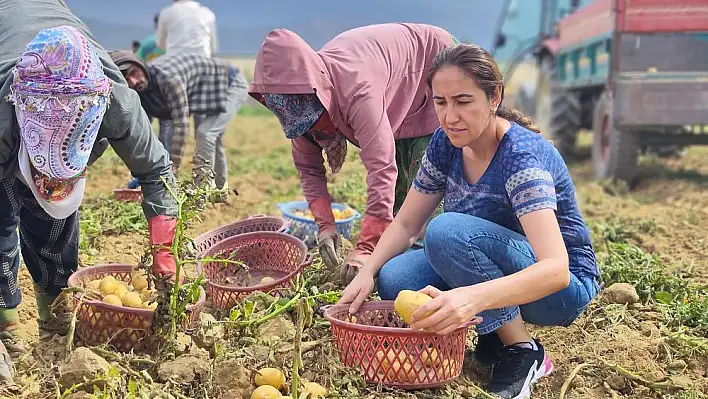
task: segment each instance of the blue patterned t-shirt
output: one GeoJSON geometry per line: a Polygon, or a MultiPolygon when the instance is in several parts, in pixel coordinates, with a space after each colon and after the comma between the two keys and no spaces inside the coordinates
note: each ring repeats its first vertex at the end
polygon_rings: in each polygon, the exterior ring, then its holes
{"type": "Polygon", "coordinates": [[[512,122],[511,127],[503,137],[494,156],[487,169],[476,184],[470,184],[464,175],[462,163],[462,150],[453,146],[441,127],[435,132],[428,146],[414,183],[415,190],[425,194],[444,193],[444,211],[468,214],[482,218],[524,235],[519,219],[523,215],[539,209],[554,209],[569,256],[569,266],[572,273],[579,276],[598,276],[599,272],[596,263],[589,230],[583,220],[576,199],[574,185],[565,162],[555,147],[541,135],[512,122]]]}

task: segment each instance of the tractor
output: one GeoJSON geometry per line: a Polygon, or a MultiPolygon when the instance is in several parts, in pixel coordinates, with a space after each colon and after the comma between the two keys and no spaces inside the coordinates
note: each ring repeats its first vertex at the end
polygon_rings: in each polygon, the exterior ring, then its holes
{"type": "Polygon", "coordinates": [[[653,151],[661,154],[661,150],[708,143],[708,0],[506,0],[499,22],[492,54],[503,66],[510,105],[530,115],[566,160],[574,157],[578,131],[582,129],[592,130],[592,161],[597,179],[624,180],[631,183],[636,176],[638,156],[641,151],[653,151]]]}

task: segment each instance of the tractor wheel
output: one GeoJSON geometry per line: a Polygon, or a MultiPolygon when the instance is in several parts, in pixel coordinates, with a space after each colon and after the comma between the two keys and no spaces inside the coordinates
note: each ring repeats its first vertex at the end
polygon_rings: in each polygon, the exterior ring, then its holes
{"type": "Polygon", "coordinates": [[[592,157],[595,174],[597,178],[602,179],[622,180],[630,182],[635,174],[638,157],[638,138],[634,132],[622,132],[613,125],[613,98],[610,92],[604,91],[595,106],[593,121],[593,138],[592,157]]]}
{"type": "Polygon", "coordinates": [[[573,154],[578,132],[582,125],[582,107],[578,96],[574,93],[561,88],[553,88],[553,78],[555,69],[553,57],[546,57],[542,60],[536,94],[536,113],[535,118],[542,133],[552,141],[563,157],[567,157],[573,154]]]}

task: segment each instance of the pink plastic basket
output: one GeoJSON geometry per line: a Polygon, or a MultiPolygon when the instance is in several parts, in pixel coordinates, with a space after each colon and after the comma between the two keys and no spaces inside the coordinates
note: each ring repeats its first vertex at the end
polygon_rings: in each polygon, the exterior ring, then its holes
{"type": "Polygon", "coordinates": [[[115,189],[114,194],[115,198],[120,201],[131,202],[137,202],[141,203],[143,200],[143,194],[141,189],[115,189]]]}
{"type": "Polygon", "coordinates": [[[276,280],[266,284],[250,286],[240,286],[228,284],[227,279],[237,274],[243,268],[239,265],[220,262],[201,262],[197,264],[197,272],[203,273],[207,280],[208,292],[209,297],[216,307],[223,310],[231,309],[241,298],[247,296],[256,291],[267,292],[280,287],[287,288],[290,284],[290,280],[302,273],[305,267],[312,263],[312,255],[308,253],[306,245],[299,239],[286,233],[276,232],[252,232],[229,237],[219,242],[203,253],[203,257],[210,257],[214,258],[220,255],[228,255],[236,251],[236,255],[231,258],[242,262],[248,266],[250,276],[254,279],[268,275],[276,280]]]}
{"type": "MultiPolygon", "coordinates": [[[[117,351],[128,352],[132,350],[151,352],[155,350],[160,343],[160,337],[152,330],[152,322],[155,311],[148,309],[140,309],[111,305],[98,300],[94,300],[83,298],[81,293],[73,293],[74,304],[80,306],[77,312],[76,334],[85,343],[92,346],[106,344],[113,346],[117,351]]],[[[85,267],[78,270],[68,278],[68,287],[80,287],[93,280],[102,278],[107,275],[111,275],[120,281],[131,282],[131,274],[133,267],[127,264],[109,264],[85,267]]],[[[183,326],[187,332],[191,333],[198,328],[199,316],[206,302],[206,295],[202,287],[200,297],[196,304],[188,306],[186,311],[187,319],[183,326]]]]}
{"type": "Polygon", "coordinates": [[[201,254],[217,243],[222,240],[239,234],[262,231],[273,231],[283,233],[287,231],[289,224],[284,218],[261,215],[254,215],[227,225],[221,226],[202,234],[193,240],[193,243],[197,253],[201,254]]]}
{"type": "Polygon", "coordinates": [[[455,379],[460,375],[464,358],[468,328],[472,322],[446,335],[429,334],[410,330],[394,310],[392,301],[373,301],[363,303],[358,312],[354,314],[349,314],[349,305],[334,305],[327,307],[324,313],[325,318],[330,321],[331,328],[340,359],[345,366],[360,369],[366,382],[404,389],[419,389],[440,386],[455,379]]]}

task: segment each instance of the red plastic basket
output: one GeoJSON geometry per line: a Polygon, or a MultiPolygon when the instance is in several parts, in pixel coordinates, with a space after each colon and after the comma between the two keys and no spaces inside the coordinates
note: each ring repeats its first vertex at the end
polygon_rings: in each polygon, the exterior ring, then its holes
{"type": "Polygon", "coordinates": [[[363,303],[358,312],[354,314],[349,314],[349,305],[334,305],[327,307],[324,313],[325,318],[329,320],[340,359],[345,366],[360,369],[366,382],[404,389],[419,389],[440,386],[455,379],[460,375],[464,358],[468,328],[473,322],[467,324],[446,335],[423,333],[406,328],[404,322],[394,310],[393,301],[373,301],[363,303]]]}
{"type": "Polygon", "coordinates": [[[306,245],[299,239],[286,233],[276,232],[251,232],[230,237],[219,242],[203,253],[203,257],[215,257],[219,255],[229,255],[236,250],[236,254],[231,259],[241,261],[248,266],[250,276],[254,279],[267,275],[273,277],[274,281],[266,284],[250,286],[239,286],[231,285],[227,282],[228,278],[234,276],[243,268],[239,265],[217,262],[201,262],[197,264],[197,271],[207,279],[208,295],[216,307],[223,310],[231,309],[241,298],[247,296],[256,291],[268,292],[276,288],[288,288],[291,279],[302,273],[305,267],[312,263],[312,254],[308,253],[306,245]]]}
{"type": "Polygon", "coordinates": [[[143,202],[143,194],[141,189],[115,189],[114,194],[115,198],[120,201],[133,202],[143,202]]]}
{"type": "MultiPolygon", "coordinates": [[[[81,293],[73,293],[74,304],[80,306],[77,312],[76,334],[85,344],[94,346],[105,344],[109,344],[119,351],[128,352],[132,350],[151,352],[155,350],[160,342],[160,337],[152,330],[152,322],[155,311],[148,309],[140,309],[111,305],[98,300],[83,298],[81,293]]],[[[68,278],[68,287],[77,287],[82,286],[89,281],[101,278],[110,274],[118,280],[130,283],[133,266],[126,264],[108,264],[85,267],[78,270],[68,278]]],[[[203,309],[206,302],[206,295],[204,289],[200,287],[201,293],[200,297],[196,304],[190,305],[186,308],[187,320],[182,325],[188,333],[194,332],[199,326],[199,314],[203,309]]]]}
{"type": "Polygon", "coordinates": [[[264,231],[286,232],[290,223],[283,218],[263,215],[254,215],[242,220],[237,221],[231,224],[225,225],[203,233],[193,240],[193,243],[197,253],[201,254],[217,243],[222,240],[236,235],[253,232],[264,231]]]}

